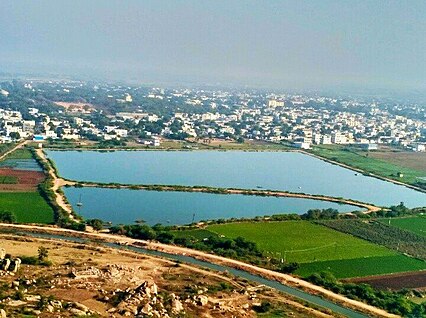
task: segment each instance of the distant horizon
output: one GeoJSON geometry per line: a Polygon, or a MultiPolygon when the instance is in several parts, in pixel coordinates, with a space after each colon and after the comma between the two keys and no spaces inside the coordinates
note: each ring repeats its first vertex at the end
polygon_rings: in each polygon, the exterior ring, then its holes
{"type": "Polygon", "coordinates": [[[184,0],[179,2],[168,0],[161,1],[113,0],[74,1],[58,0],[23,1],[3,0],[0,15],[0,71],[10,72],[48,74],[65,74],[69,76],[157,83],[207,83],[268,88],[274,89],[315,90],[343,88],[406,90],[426,89],[426,24],[424,17],[426,2],[413,0],[408,2],[382,0],[353,2],[331,0],[317,1],[204,1],[184,0]]]}

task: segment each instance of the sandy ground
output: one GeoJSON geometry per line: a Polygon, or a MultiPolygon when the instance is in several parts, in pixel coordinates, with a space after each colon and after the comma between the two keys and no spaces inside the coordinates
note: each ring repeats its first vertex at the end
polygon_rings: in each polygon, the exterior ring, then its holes
{"type": "MultiPolygon", "coordinates": [[[[61,228],[49,228],[48,231],[54,233],[59,233],[62,235],[81,235],[81,236],[95,239],[97,238],[129,245],[136,244],[140,244],[147,248],[162,251],[173,254],[187,255],[198,259],[207,261],[211,263],[225,265],[244,270],[267,278],[276,280],[284,284],[296,287],[312,293],[321,295],[335,302],[340,303],[348,307],[372,314],[378,317],[398,317],[383,310],[359,301],[353,300],[341,295],[332,292],[326,289],[290,275],[279,273],[239,261],[203,252],[182,247],[140,240],[104,233],[84,233],[61,228]]],[[[35,229],[47,231],[46,227],[26,225],[6,224],[1,224],[0,226],[7,228],[35,229]]]]}
{"type": "MultiPolygon", "coordinates": [[[[15,256],[35,256],[40,245],[48,248],[49,258],[54,264],[46,271],[46,267],[23,265],[20,274],[27,279],[34,279],[42,277],[53,285],[45,290],[39,290],[40,294],[51,295],[60,300],[80,303],[99,313],[103,316],[110,316],[107,312],[111,305],[99,299],[100,291],[124,290],[128,288],[135,288],[145,281],[156,283],[161,291],[172,292],[178,294],[188,286],[198,286],[197,288],[216,286],[223,282],[229,283],[233,290],[208,293],[209,303],[221,303],[221,311],[215,310],[212,305],[201,308],[190,306],[186,309],[193,313],[195,317],[230,317],[256,317],[255,311],[243,309],[243,305],[251,304],[263,300],[267,300],[285,309],[287,314],[298,317],[330,317],[329,315],[307,307],[273,290],[231,277],[224,273],[218,273],[183,264],[176,266],[175,262],[138,254],[100,247],[95,245],[81,244],[6,235],[0,235],[0,247],[5,248],[7,252],[15,256]],[[116,275],[91,279],[70,278],[69,273],[72,268],[83,271],[94,268],[104,271],[114,269],[116,275]],[[252,299],[251,293],[240,293],[241,290],[256,290],[256,296],[252,299]]],[[[16,280],[17,276],[9,278],[0,276],[0,281],[11,280],[16,280]]]]}

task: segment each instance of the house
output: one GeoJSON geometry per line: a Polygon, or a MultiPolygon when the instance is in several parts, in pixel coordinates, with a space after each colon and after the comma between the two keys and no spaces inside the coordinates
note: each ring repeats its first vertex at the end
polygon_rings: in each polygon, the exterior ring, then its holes
{"type": "Polygon", "coordinates": [[[310,149],[310,144],[306,142],[295,142],[294,145],[296,148],[305,149],[310,149]]]}

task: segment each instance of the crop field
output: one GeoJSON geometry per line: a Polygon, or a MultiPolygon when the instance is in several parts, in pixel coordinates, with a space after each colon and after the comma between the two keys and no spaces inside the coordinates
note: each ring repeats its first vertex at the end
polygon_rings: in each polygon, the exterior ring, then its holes
{"type": "Polygon", "coordinates": [[[389,225],[413,232],[417,234],[422,236],[426,236],[426,216],[416,216],[414,217],[398,218],[386,219],[382,219],[381,222],[389,225]]]}
{"type": "Polygon", "coordinates": [[[275,257],[287,260],[285,261],[303,263],[329,260],[350,259],[362,257],[381,256],[390,256],[396,254],[388,249],[347,234],[341,233],[323,226],[314,224],[308,221],[282,221],[284,222],[234,223],[208,226],[208,230],[225,236],[234,238],[240,236],[245,238],[250,241],[256,242],[260,249],[269,253],[275,257]]]}
{"type": "Polygon", "coordinates": [[[313,149],[313,153],[322,157],[356,168],[385,177],[411,184],[415,184],[422,180],[418,178],[426,177],[426,172],[412,168],[412,165],[405,165],[404,162],[388,160],[388,157],[380,157],[375,158],[373,152],[370,152],[358,150],[348,150],[341,146],[318,146],[313,149]],[[402,173],[404,177],[397,177],[398,172],[402,173]]]}
{"type": "Polygon", "coordinates": [[[328,271],[334,274],[335,278],[341,278],[358,277],[376,275],[402,272],[424,270],[426,269],[426,263],[420,260],[401,255],[393,255],[391,256],[387,256],[371,257],[351,259],[325,261],[309,263],[302,263],[296,273],[304,277],[309,275],[314,272],[328,271]]]}
{"type": "MultiPolygon", "coordinates": [[[[399,290],[403,288],[416,289],[422,289],[426,288],[426,271],[418,271],[414,272],[400,273],[385,275],[364,277],[362,278],[354,278],[347,281],[358,283],[366,283],[380,289],[388,289],[399,290]]],[[[420,303],[425,300],[420,299],[419,297],[420,303]]]]}
{"type": "Polygon", "coordinates": [[[426,237],[418,235],[416,233],[394,226],[389,226],[388,224],[377,221],[345,220],[342,219],[338,220],[329,220],[321,221],[322,224],[332,229],[355,236],[373,243],[388,247],[389,249],[410,255],[423,260],[426,260],[426,237]]]}
{"type": "Polygon", "coordinates": [[[241,236],[257,244],[260,249],[272,257],[284,259],[288,262],[296,262],[300,264],[300,268],[295,273],[305,277],[315,272],[330,271],[338,278],[362,277],[366,276],[422,270],[426,270],[426,263],[420,260],[408,257],[390,249],[323,226],[306,221],[284,221],[280,222],[249,222],[208,225],[207,230],[198,230],[182,231],[181,235],[185,235],[185,231],[190,236],[201,239],[210,236],[209,231],[218,235],[233,238],[241,236]]]}
{"type": "Polygon", "coordinates": [[[0,192],[0,209],[2,210],[9,211],[15,214],[18,223],[53,223],[53,211],[51,208],[41,196],[38,192],[0,192]]]}
{"type": "Polygon", "coordinates": [[[0,175],[0,184],[17,184],[18,182],[18,178],[15,176],[4,176],[0,175]]]}
{"type": "Polygon", "coordinates": [[[7,159],[32,159],[33,157],[32,153],[28,149],[24,148],[22,149],[18,149],[9,154],[6,158],[7,159]]]}
{"type": "Polygon", "coordinates": [[[424,172],[426,176],[426,153],[409,151],[394,151],[391,149],[384,149],[386,150],[375,151],[370,153],[369,156],[374,158],[388,162],[396,165],[405,167],[424,172]]]}

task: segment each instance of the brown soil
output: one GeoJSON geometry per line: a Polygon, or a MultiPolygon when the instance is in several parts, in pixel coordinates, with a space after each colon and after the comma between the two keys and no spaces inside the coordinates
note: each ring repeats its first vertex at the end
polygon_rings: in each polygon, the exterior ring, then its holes
{"type": "Polygon", "coordinates": [[[426,177],[426,153],[417,152],[399,151],[394,151],[386,150],[384,151],[374,151],[369,153],[369,156],[375,158],[388,162],[401,166],[425,172],[426,177]]]}
{"type": "MultiPolygon", "coordinates": [[[[98,312],[100,317],[112,317],[107,311],[114,306],[110,303],[100,298],[106,291],[109,295],[118,289],[122,290],[138,287],[143,281],[154,282],[158,285],[160,293],[169,294],[173,293],[180,296],[182,300],[197,294],[199,290],[206,289],[204,293],[209,299],[209,304],[201,307],[183,301],[184,308],[189,317],[257,317],[256,313],[251,309],[253,304],[266,300],[272,303],[275,308],[280,308],[284,316],[307,317],[332,317],[326,314],[305,306],[284,295],[273,290],[231,277],[225,273],[218,273],[183,264],[177,265],[173,262],[148,256],[91,245],[5,235],[0,235],[0,246],[14,256],[36,256],[38,247],[43,246],[48,249],[48,257],[54,264],[49,268],[31,265],[23,265],[16,276],[0,276],[0,282],[9,284],[13,281],[22,278],[26,280],[39,279],[49,283],[45,286],[40,284],[28,288],[27,294],[47,296],[51,295],[64,302],[78,302],[88,307],[93,311],[98,312]],[[74,277],[69,275],[72,270],[85,271],[92,268],[100,270],[99,277],[74,277]],[[230,287],[228,290],[216,291],[220,284],[226,283],[230,287]],[[113,276],[111,270],[116,271],[113,276]],[[216,304],[220,303],[220,309],[216,304]]],[[[59,312],[51,313],[44,312],[38,317],[58,317],[59,312]]],[[[17,314],[19,308],[5,307],[8,314],[17,314]]],[[[66,317],[75,317],[66,311],[62,311],[59,316],[66,317]]],[[[118,318],[123,316],[115,312],[114,316],[118,318]]]]}
{"type": "Polygon", "coordinates": [[[19,183],[13,184],[0,184],[0,191],[34,191],[37,189],[37,185],[43,181],[45,176],[42,172],[25,170],[14,170],[10,168],[0,168],[0,176],[9,176],[16,177],[19,183]]]}
{"type": "Polygon", "coordinates": [[[71,103],[67,102],[55,102],[56,105],[64,108],[68,111],[80,112],[84,112],[88,111],[90,112],[94,110],[94,108],[92,104],[88,103],[83,103],[75,102],[71,103]]]}
{"type": "Polygon", "coordinates": [[[418,272],[414,272],[395,274],[375,276],[366,277],[362,278],[358,278],[349,280],[349,281],[359,283],[366,283],[371,285],[376,288],[398,290],[403,288],[416,289],[426,289],[426,271],[422,271],[418,272]]]}
{"type": "Polygon", "coordinates": [[[350,299],[344,296],[337,294],[326,289],[290,275],[276,272],[239,261],[216,255],[210,254],[200,251],[182,247],[153,242],[144,241],[116,235],[104,233],[85,233],[62,228],[44,227],[33,225],[22,225],[1,223],[0,226],[6,228],[26,229],[36,231],[41,231],[51,233],[59,233],[62,235],[73,235],[90,238],[96,238],[105,240],[119,244],[128,245],[141,245],[149,249],[161,251],[172,254],[185,255],[215,264],[228,266],[247,271],[253,274],[259,275],[268,279],[277,280],[283,284],[302,289],[313,294],[317,294],[348,307],[368,313],[377,317],[398,317],[397,315],[391,314],[383,310],[356,300],[350,299]]]}

